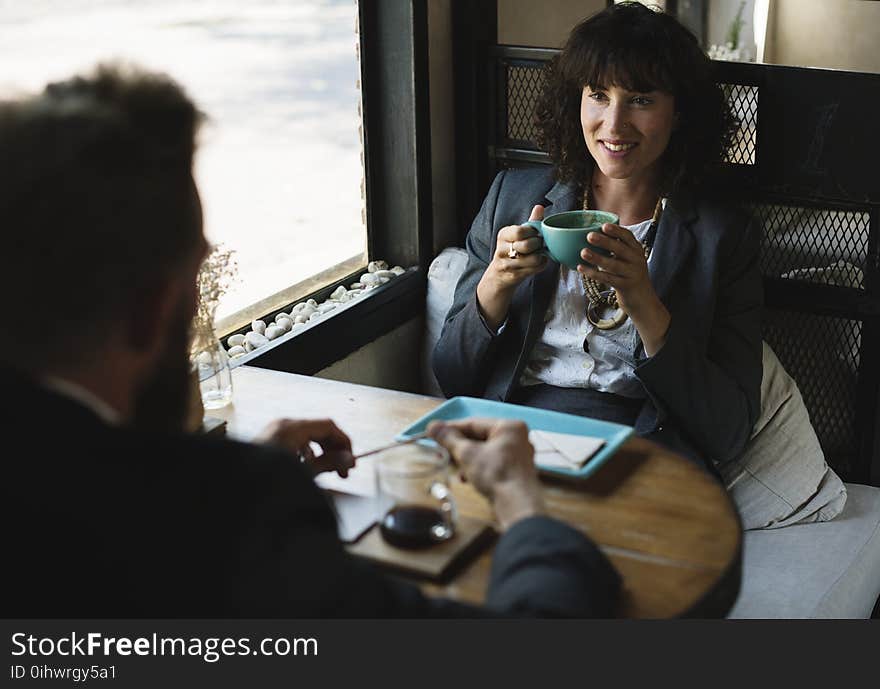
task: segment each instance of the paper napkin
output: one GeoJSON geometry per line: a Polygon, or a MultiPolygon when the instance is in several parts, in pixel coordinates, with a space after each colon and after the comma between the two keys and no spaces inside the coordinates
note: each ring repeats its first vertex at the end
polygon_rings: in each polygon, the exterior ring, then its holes
{"type": "Polygon", "coordinates": [[[530,430],[529,439],[535,450],[535,462],[538,466],[578,470],[606,443],[605,439],[588,436],[568,434],[539,430],[530,430]]]}

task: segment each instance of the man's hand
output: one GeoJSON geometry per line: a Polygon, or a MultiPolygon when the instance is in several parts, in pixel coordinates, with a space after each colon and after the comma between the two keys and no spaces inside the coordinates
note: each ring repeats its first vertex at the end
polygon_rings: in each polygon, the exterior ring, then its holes
{"type": "Polygon", "coordinates": [[[335,471],[343,478],[347,477],[349,470],[354,467],[355,461],[352,454],[351,443],[347,435],[337,427],[333,421],[328,419],[302,420],[280,419],[271,423],[258,437],[256,441],[281,447],[299,455],[311,471],[313,476],[328,471],[335,471]],[[312,441],[321,447],[322,454],[315,456],[311,446],[312,441]]]}
{"type": "Polygon", "coordinates": [[[520,519],[545,513],[545,509],[534,463],[534,450],[528,439],[528,427],[522,422],[491,419],[468,419],[459,421],[432,423],[428,429],[429,434],[450,452],[466,480],[470,481],[478,491],[488,498],[503,529],[507,528],[520,519]]]}

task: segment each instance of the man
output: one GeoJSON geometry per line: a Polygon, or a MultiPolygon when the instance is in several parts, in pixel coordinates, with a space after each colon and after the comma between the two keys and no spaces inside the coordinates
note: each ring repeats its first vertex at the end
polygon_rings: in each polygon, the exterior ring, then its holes
{"type": "Polygon", "coordinates": [[[5,330],[0,338],[0,363],[5,394],[3,483],[6,493],[3,548],[7,578],[2,605],[3,617],[275,617],[468,615],[494,613],[585,616],[610,614],[620,582],[608,562],[580,533],[545,516],[525,428],[520,425],[477,421],[433,427],[434,436],[452,452],[465,476],[491,501],[502,528],[485,611],[425,597],[415,587],[387,578],[348,557],[337,538],[333,514],[311,475],[332,468],[343,474],[353,463],[349,438],[330,421],[279,421],[267,430],[259,446],[180,433],[187,391],[188,327],[196,306],[196,275],[206,251],[198,193],[191,175],[195,136],[202,116],[176,84],[161,76],[105,67],[93,76],[52,84],[39,96],[0,104],[0,214],[4,235],[0,264],[0,292],[5,330]],[[324,451],[306,467],[295,457],[312,440],[324,451]]]}

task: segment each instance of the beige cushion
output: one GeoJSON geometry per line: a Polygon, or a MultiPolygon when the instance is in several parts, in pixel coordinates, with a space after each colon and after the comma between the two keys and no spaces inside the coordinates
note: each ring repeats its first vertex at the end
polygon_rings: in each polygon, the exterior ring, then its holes
{"type": "Polygon", "coordinates": [[[434,347],[439,339],[446,316],[452,305],[456,285],[467,264],[467,251],[461,248],[452,247],[443,250],[432,262],[428,270],[425,319],[425,335],[423,355],[423,381],[425,392],[435,396],[444,397],[443,393],[438,384],[432,370],[431,359],[434,347]]]}
{"type": "Polygon", "coordinates": [[[789,528],[753,530],[744,534],[741,589],[738,599],[728,616],[732,618],[869,618],[880,592],[880,488],[848,483],[846,506],[840,515],[831,522],[790,526],[789,528]]]}
{"type": "Polygon", "coordinates": [[[792,524],[831,520],[841,512],[846,500],[846,488],[834,471],[828,467],[796,383],[786,372],[770,347],[764,342],[763,351],[762,410],[745,450],[737,460],[719,467],[726,486],[739,510],[745,529],[778,528],[792,524]]]}

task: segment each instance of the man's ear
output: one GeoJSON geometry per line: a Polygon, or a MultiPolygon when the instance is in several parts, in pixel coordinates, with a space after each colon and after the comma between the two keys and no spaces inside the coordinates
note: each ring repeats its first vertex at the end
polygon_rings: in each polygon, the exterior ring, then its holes
{"type": "Polygon", "coordinates": [[[175,281],[165,280],[143,288],[137,292],[127,323],[127,343],[133,351],[146,355],[152,355],[160,350],[166,341],[176,308],[180,298],[179,286],[175,281]]]}

